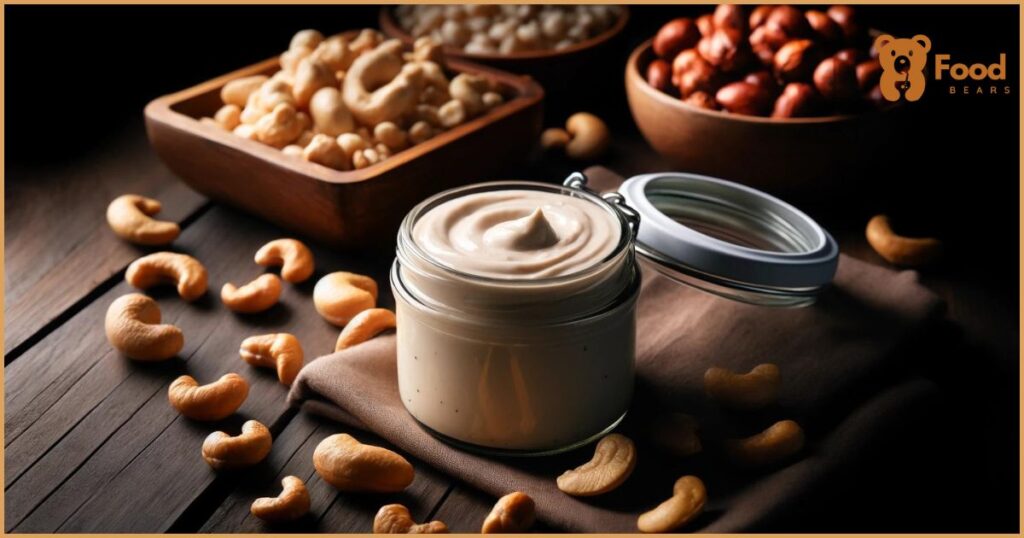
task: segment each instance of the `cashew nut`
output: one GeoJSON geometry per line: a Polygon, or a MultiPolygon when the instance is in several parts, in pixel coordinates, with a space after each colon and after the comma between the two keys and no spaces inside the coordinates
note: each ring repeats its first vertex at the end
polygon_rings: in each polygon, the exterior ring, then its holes
{"type": "Polygon", "coordinates": [[[340,91],[334,87],[325,87],[316,91],[309,103],[310,115],[317,130],[322,133],[335,137],[343,133],[351,132],[355,127],[353,116],[343,101],[340,91]]]}
{"type": "Polygon", "coordinates": [[[457,99],[453,99],[440,106],[437,110],[438,119],[441,125],[446,128],[451,128],[463,123],[467,120],[469,115],[463,102],[457,99]]]}
{"type": "Polygon", "coordinates": [[[266,273],[239,288],[229,282],[224,284],[221,290],[221,300],[230,310],[240,313],[256,313],[264,311],[275,305],[279,298],[282,288],[280,279],[276,274],[266,273]]]}
{"type": "Polygon", "coordinates": [[[324,41],[324,37],[322,33],[314,29],[303,29],[294,34],[289,44],[289,49],[306,48],[311,49],[315,49],[320,43],[324,41]]]}
{"type": "Polygon", "coordinates": [[[933,261],[941,254],[942,244],[937,238],[912,238],[898,235],[892,230],[888,216],[882,215],[877,215],[869,221],[866,230],[867,240],[874,250],[883,258],[894,265],[909,266],[925,265],[933,261]]]}
{"type": "Polygon", "coordinates": [[[108,224],[117,236],[133,243],[144,245],[163,245],[171,242],[178,237],[180,230],[179,224],[172,222],[154,220],[151,216],[157,214],[161,209],[161,203],[155,199],[133,194],[127,194],[115,198],[108,206],[106,214],[108,224]]]}
{"type": "Polygon", "coordinates": [[[395,121],[415,107],[423,75],[422,70],[410,68],[406,70],[402,57],[388,48],[382,46],[360,56],[355,60],[346,75],[343,86],[343,100],[357,120],[364,125],[374,126],[385,121],[395,121]]]}
{"type": "Polygon", "coordinates": [[[251,506],[252,515],[264,521],[273,523],[291,521],[301,518],[309,512],[311,504],[310,495],[302,479],[295,476],[286,476],[282,481],[283,491],[276,497],[265,497],[256,499],[251,506]]]}
{"type": "Polygon", "coordinates": [[[350,67],[356,56],[354,52],[349,48],[349,44],[346,38],[342,35],[335,35],[321,42],[311,53],[310,58],[317,60],[326,64],[329,68],[335,72],[344,72],[350,67]]]}
{"type": "Polygon", "coordinates": [[[304,358],[304,353],[300,343],[294,335],[286,333],[277,333],[248,337],[242,343],[239,350],[241,358],[251,366],[276,368],[278,378],[282,384],[290,386],[303,366],[304,358]]]}
{"type": "Polygon", "coordinates": [[[480,533],[522,533],[528,530],[533,524],[535,520],[535,504],[532,498],[526,494],[518,491],[506,495],[500,498],[484,521],[480,533]]]}
{"type": "Polygon", "coordinates": [[[286,146],[281,150],[283,154],[290,157],[303,158],[304,147],[295,144],[291,144],[286,146]]]}
{"type": "Polygon", "coordinates": [[[482,101],[484,106],[488,109],[496,107],[504,103],[504,97],[500,93],[493,91],[487,91],[482,96],[482,101]]]}
{"type": "Polygon", "coordinates": [[[296,69],[293,87],[293,94],[297,107],[304,108],[308,106],[313,95],[322,88],[332,87],[336,84],[335,71],[320,61],[307,57],[300,61],[296,69]]]}
{"type": "Polygon", "coordinates": [[[408,461],[398,454],[385,448],[362,444],[348,434],[336,434],[328,437],[319,443],[314,452],[313,459],[315,469],[322,479],[341,491],[360,491],[382,493],[393,493],[403,491],[414,479],[414,469],[408,461]]]}
{"type": "Polygon", "coordinates": [[[429,37],[420,37],[414,41],[412,57],[416,61],[428,61],[440,65],[445,65],[445,58],[442,45],[435,40],[429,37]]]}
{"type": "Polygon", "coordinates": [[[343,327],[360,312],[374,307],[377,299],[378,289],[376,282],[369,277],[348,272],[336,272],[325,275],[317,282],[313,294],[315,308],[327,321],[339,327],[343,327]]]}
{"type": "Polygon", "coordinates": [[[449,92],[452,98],[462,102],[468,116],[476,116],[485,109],[485,105],[483,101],[483,94],[489,91],[490,87],[489,80],[483,76],[466,73],[460,73],[453,78],[449,85],[449,92]]]}
{"type": "Polygon", "coordinates": [[[684,413],[669,413],[657,418],[650,426],[651,441],[657,446],[677,457],[685,457],[698,453],[703,449],[698,433],[698,422],[691,416],[684,413]]]}
{"type": "Polygon", "coordinates": [[[372,308],[360,312],[347,323],[337,339],[335,352],[343,350],[368,340],[385,330],[396,328],[396,321],[395,314],[388,309],[380,308],[372,308]]]}
{"type": "Polygon", "coordinates": [[[760,433],[747,438],[727,441],[726,449],[731,458],[741,465],[753,467],[773,464],[790,457],[800,451],[804,444],[804,433],[800,426],[793,420],[783,420],[776,423],[760,433]]]}
{"type": "Polygon", "coordinates": [[[405,149],[408,145],[408,134],[392,122],[383,122],[376,125],[373,130],[374,138],[391,150],[398,151],[405,149]]]}
{"type": "Polygon", "coordinates": [[[351,167],[351,161],[339,145],[334,137],[323,134],[316,134],[302,152],[302,156],[305,160],[319,164],[337,170],[349,170],[351,167]]]}
{"type": "Polygon", "coordinates": [[[202,447],[202,455],[205,461],[215,470],[235,469],[250,466],[260,462],[268,455],[272,447],[272,437],[270,431],[262,424],[255,420],[249,420],[243,424],[240,435],[233,437],[221,431],[212,432],[204,441],[202,447]]]}
{"type": "Polygon", "coordinates": [[[257,91],[269,78],[263,75],[255,75],[232,80],[226,83],[222,88],[220,94],[223,103],[237,106],[241,108],[245,107],[251,94],[257,91]]]}
{"type": "Polygon", "coordinates": [[[274,147],[281,148],[295,140],[305,129],[303,122],[299,117],[295,107],[288,103],[278,103],[272,111],[259,118],[254,125],[255,140],[274,147]]]}
{"type": "Polygon", "coordinates": [[[251,105],[263,112],[272,112],[279,104],[288,104],[294,107],[296,104],[293,93],[292,82],[279,77],[275,76],[268,80],[257,90],[246,104],[247,108],[251,105]]]}
{"type": "Polygon", "coordinates": [[[417,525],[412,519],[409,510],[401,504],[391,504],[381,507],[374,519],[373,530],[374,534],[416,534],[449,533],[447,526],[442,521],[433,521],[417,525]]]}
{"type": "Polygon", "coordinates": [[[205,267],[196,259],[188,255],[164,251],[141,257],[130,264],[126,271],[126,281],[136,288],[147,289],[155,285],[166,283],[174,283],[181,298],[190,302],[195,300],[206,292],[208,279],[205,267]]]}
{"type": "Polygon", "coordinates": [[[281,266],[281,278],[292,283],[297,283],[305,281],[313,274],[315,265],[313,254],[307,246],[297,239],[284,238],[271,241],[262,246],[255,255],[255,263],[264,267],[281,266]]]}
{"type": "Polygon", "coordinates": [[[413,123],[409,130],[408,136],[409,140],[412,144],[419,144],[428,140],[434,136],[434,129],[427,121],[418,121],[413,123]]]}
{"type": "Polygon", "coordinates": [[[178,327],[168,324],[161,324],[161,314],[158,304],[151,298],[135,292],[118,297],[108,308],[105,318],[105,331],[109,342],[122,353],[132,359],[147,361],[156,361],[168,359],[176,355],[184,346],[184,335],[178,327]]]}
{"type": "Polygon", "coordinates": [[[610,133],[604,122],[595,115],[584,112],[580,112],[570,116],[566,123],[566,130],[571,138],[566,147],[566,153],[570,158],[578,160],[592,160],[598,158],[607,148],[610,142],[610,133]]]}
{"type": "Polygon", "coordinates": [[[235,135],[245,139],[252,140],[256,140],[255,130],[254,126],[249,124],[243,123],[237,127],[232,131],[235,135]]]}
{"type": "Polygon", "coordinates": [[[653,509],[639,516],[637,524],[639,530],[646,533],[667,533],[679,528],[691,521],[702,512],[706,499],[706,491],[703,482],[695,476],[684,476],[675,481],[672,497],[653,509]]]}
{"type": "Polygon", "coordinates": [[[291,48],[280,55],[279,61],[282,71],[279,73],[294,74],[300,62],[312,54],[313,49],[302,46],[291,48]]]}
{"type": "Polygon", "coordinates": [[[746,374],[737,374],[727,369],[716,367],[709,368],[705,373],[704,378],[705,390],[709,397],[723,405],[738,409],[757,409],[773,403],[777,398],[781,382],[780,372],[777,365],[770,363],[757,365],[746,374]]]}
{"type": "Polygon", "coordinates": [[[168,392],[168,397],[171,404],[179,413],[191,419],[203,421],[215,421],[223,419],[234,413],[244,403],[249,391],[249,386],[245,379],[234,373],[228,373],[215,382],[200,386],[193,377],[186,375],[179,376],[170,386],[168,392]]]}
{"type": "Polygon", "coordinates": [[[634,444],[630,439],[620,434],[614,433],[606,436],[597,443],[592,460],[574,469],[565,472],[557,478],[557,486],[561,491],[574,496],[596,496],[612,491],[625,482],[634,469],[636,461],[636,453],[634,444]]]}
{"type": "Polygon", "coordinates": [[[382,161],[384,157],[374,148],[370,148],[358,151],[353,156],[353,166],[357,169],[362,169],[382,161]]]}
{"type": "Polygon", "coordinates": [[[362,30],[349,45],[350,50],[357,55],[362,55],[372,50],[384,41],[384,37],[382,33],[376,30],[367,28],[362,30]]]}
{"type": "Polygon", "coordinates": [[[350,159],[360,150],[366,149],[367,143],[362,137],[354,133],[345,133],[337,136],[337,142],[338,144],[350,159]]]}
{"type": "Polygon", "coordinates": [[[239,106],[231,104],[226,104],[219,109],[215,114],[213,119],[220,126],[229,131],[241,124],[241,109],[239,106]]]}
{"type": "Polygon", "coordinates": [[[548,128],[542,132],[540,141],[541,147],[545,150],[561,149],[567,146],[571,139],[569,133],[563,129],[559,128],[548,128]]]}

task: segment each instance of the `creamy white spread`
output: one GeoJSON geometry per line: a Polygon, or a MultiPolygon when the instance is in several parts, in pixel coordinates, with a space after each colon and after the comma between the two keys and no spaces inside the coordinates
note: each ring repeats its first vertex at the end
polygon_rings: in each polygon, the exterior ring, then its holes
{"type": "Polygon", "coordinates": [[[471,194],[448,201],[430,210],[419,218],[413,230],[414,242],[429,256],[458,271],[484,277],[511,279],[535,279],[570,275],[597,265],[612,253],[620,239],[620,224],[609,211],[588,200],[555,193],[530,190],[507,190],[471,194]]]}

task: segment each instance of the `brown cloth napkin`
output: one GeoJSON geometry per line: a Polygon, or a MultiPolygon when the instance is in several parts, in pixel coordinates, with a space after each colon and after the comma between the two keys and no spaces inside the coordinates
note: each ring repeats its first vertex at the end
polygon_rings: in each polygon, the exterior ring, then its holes
{"type": "MultiPolygon", "coordinates": [[[[353,426],[373,431],[405,452],[496,497],[512,491],[523,491],[535,498],[539,518],[558,529],[576,532],[635,532],[637,516],[670,496],[674,480],[685,473],[702,477],[709,492],[704,514],[685,529],[722,532],[753,531],[794,510],[834,475],[850,468],[856,458],[907,419],[932,390],[929,382],[905,379],[899,348],[941,311],[940,299],[920,285],[913,271],[896,272],[842,256],[834,284],[813,306],[799,309],[774,309],[741,304],[684,287],[647,268],[638,309],[636,396],[628,417],[619,429],[638,443],[638,463],[633,475],[621,488],[598,498],[576,499],[557,490],[555,476],[590,459],[592,447],[546,458],[491,458],[469,453],[445,444],[422,429],[403,408],[397,389],[394,335],[384,335],[350,349],[314,360],[301,372],[289,395],[292,404],[353,426]],[[726,412],[709,402],[703,392],[703,374],[709,366],[724,366],[742,372],[764,361],[779,364],[783,381],[778,405],[753,413],[726,412]],[[794,461],[762,471],[741,471],[722,456],[721,440],[756,433],[779,419],[795,419],[806,429],[807,447],[794,461]],[[700,454],[682,459],[664,455],[646,441],[648,420],[666,411],[683,411],[698,418],[704,450],[700,454]]],[[[615,176],[592,177],[592,183],[607,185],[615,176]]]]}

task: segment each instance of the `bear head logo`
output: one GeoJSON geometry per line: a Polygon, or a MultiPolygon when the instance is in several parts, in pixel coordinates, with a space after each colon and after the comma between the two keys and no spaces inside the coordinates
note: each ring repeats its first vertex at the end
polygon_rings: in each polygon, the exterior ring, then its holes
{"type": "Polygon", "coordinates": [[[930,39],[924,35],[917,35],[912,38],[895,38],[889,35],[881,35],[876,38],[874,45],[883,71],[880,81],[880,91],[888,101],[898,101],[902,95],[907,101],[916,101],[922,96],[926,83],[924,72],[928,52],[931,47],[930,39]]]}

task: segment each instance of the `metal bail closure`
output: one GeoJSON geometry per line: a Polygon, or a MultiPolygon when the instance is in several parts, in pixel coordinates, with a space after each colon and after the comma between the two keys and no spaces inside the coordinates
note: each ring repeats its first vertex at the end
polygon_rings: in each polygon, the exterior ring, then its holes
{"type": "Polygon", "coordinates": [[[678,282],[731,299],[764,306],[804,306],[813,303],[817,296],[833,279],[838,261],[838,247],[831,235],[804,213],[780,199],[744,185],[700,175],[681,173],[656,173],[631,177],[620,186],[619,191],[627,204],[638,214],[643,223],[636,233],[636,251],[658,271],[678,282]]]}

